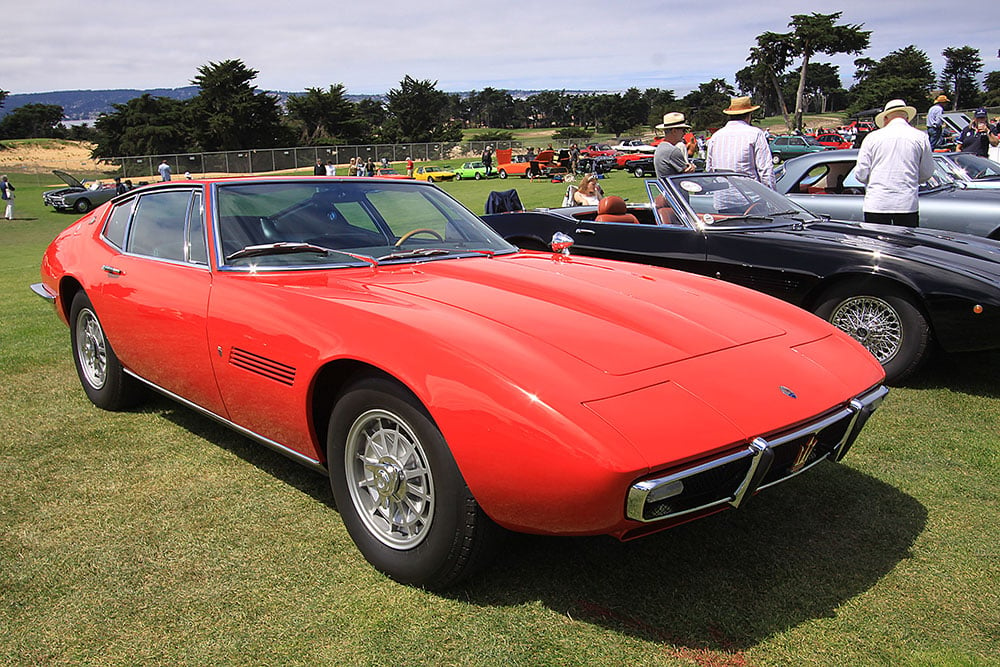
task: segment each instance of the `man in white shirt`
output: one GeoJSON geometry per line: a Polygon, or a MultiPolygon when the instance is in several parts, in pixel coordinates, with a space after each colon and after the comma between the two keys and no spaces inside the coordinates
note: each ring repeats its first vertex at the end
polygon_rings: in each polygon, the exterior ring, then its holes
{"type": "Polygon", "coordinates": [[[879,128],[866,136],[861,145],[854,174],[857,180],[867,185],[863,208],[866,222],[917,227],[919,220],[919,205],[918,200],[919,184],[925,182],[934,174],[934,164],[928,135],[908,125],[916,115],[916,109],[898,98],[887,103],[883,111],[876,116],[875,123],[879,128]]]}
{"type": "Polygon", "coordinates": [[[706,165],[706,171],[734,171],[756,180],[773,189],[775,185],[772,167],[772,156],[764,131],[749,124],[752,114],[761,107],[752,103],[750,97],[731,98],[731,105],[722,112],[732,117],[725,126],[715,132],[708,141],[706,165]]]}

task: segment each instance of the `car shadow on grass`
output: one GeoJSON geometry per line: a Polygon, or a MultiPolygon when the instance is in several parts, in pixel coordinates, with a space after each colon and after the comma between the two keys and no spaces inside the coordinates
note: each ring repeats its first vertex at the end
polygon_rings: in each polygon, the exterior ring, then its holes
{"type": "Polygon", "coordinates": [[[681,649],[680,657],[695,658],[698,652],[734,654],[753,646],[768,637],[815,618],[833,617],[840,605],[871,588],[910,555],[910,548],[925,527],[928,511],[916,500],[893,487],[841,464],[824,463],[804,475],[761,493],[744,506],[630,542],[619,542],[611,538],[564,538],[512,536],[496,563],[454,597],[484,606],[512,606],[538,600],[561,615],[681,649]]]}
{"type": "Polygon", "coordinates": [[[1000,374],[1000,351],[975,352],[946,354],[938,350],[914,376],[905,382],[904,386],[915,389],[948,389],[955,392],[990,398],[1000,398],[1000,387],[995,380],[1000,374]]]}

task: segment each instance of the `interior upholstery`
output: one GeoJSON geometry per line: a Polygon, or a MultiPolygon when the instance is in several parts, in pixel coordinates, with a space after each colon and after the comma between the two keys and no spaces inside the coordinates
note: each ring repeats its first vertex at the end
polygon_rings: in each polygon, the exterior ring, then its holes
{"type": "Polygon", "coordinates": [[[629,213],[626,202],[620,197],[611,195],[601,199],[598,205],[598,214],[596,218],[596,222],[614,222],[639,224],[639,220],[633,215],[629,213]]]}

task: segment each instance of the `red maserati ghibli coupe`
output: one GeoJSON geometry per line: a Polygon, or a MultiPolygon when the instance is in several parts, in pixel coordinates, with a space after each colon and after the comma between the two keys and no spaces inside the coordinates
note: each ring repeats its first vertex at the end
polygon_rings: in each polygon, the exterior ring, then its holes
{"type": "Polygon", "coordinates": [[[42,282],[32,286],[68,325],[73,356],[84,391],[98,407],[115,411],[135,405],[150,387],[328,476],[345,527],[367,560],[400,582],[441,589],[471,574],[496,552],[495,541],[505,530],[564,535],[610,534],[624,540],[747,502],[755,493],[826,460],[841,460],[885,392],[880,364],[854,340],[820,319],[784,302],[711,278],[636,264],[515,250],[453,198],[432,184],[369,178],[254,177],[155,184],[120,196],[74,222],[54,240],[41,261],[42,282]]]}

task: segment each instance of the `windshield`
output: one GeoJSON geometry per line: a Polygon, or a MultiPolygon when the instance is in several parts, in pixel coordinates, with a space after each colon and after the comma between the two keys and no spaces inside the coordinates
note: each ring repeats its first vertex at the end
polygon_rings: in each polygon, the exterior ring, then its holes
{"type": "MultiPolygon", "coordinates": [[[[675,191],[673,198],[682,200],[684,208],[694,215],[698,227],[712,226],[751,225],[769,224],[781,220],[785,222],[813,220],[815,216],[782,195],[752,179],[736,175],[709,173],[696,173],[685,175],[673,176],[668,179],[675,191]]],[[[658,206],[660,202],[654,201],[654,206],[658,206]]]]}
{"type": "Polygon", "coordinates": [[[1000,176],[1000,164],[987,158],[972,154],[957,154],[952,157],[954,162],[965,174],[970,179],[978,179],[991,178],[1000,176]]]}
{"type": "Polygon", "coordinates": [[[516,250],[459,203],[437,188],[411,182],[350,180],[318,184],[314,181],[285,181],[221,184],[216,189],[217,231],[220,241],[219,264],[236,268],[266,268],[352,266],[510,253],[516,250]]]}

